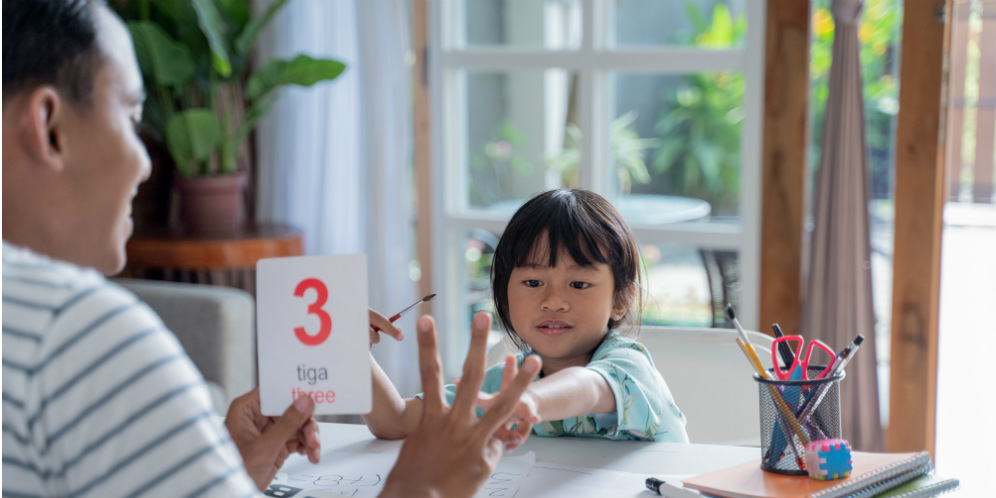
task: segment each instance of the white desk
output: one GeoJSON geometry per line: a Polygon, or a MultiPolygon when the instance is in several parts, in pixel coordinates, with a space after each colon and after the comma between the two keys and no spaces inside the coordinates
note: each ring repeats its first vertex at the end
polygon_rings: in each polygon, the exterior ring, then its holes
{"type": "MultiPolygon", "coordinates": [[[[534,452],[536,469],[543,466],[574,467],[604,470],[599,477],[612,481],[603,483],[611,488],[611,496],[634,496],[646,498],[658,496],[645,488],[644,478],[654,476],[673,482],[678,478],[716,470],[761,457],[757,447],[745,447],[687,444],[634,442],[573,438],[544,438],[531,436],[519,450],[507,454],[504,458],[525,457],[534,452]]],[[[344,496],[366,496],[363,489],[354,494],[357,487],[382,483],[403,442],[376,440],[364,425],[321,423],[322,462],[316,467],[297,454],[289,458],[278,477],[276,482],[301,489],[294,498],[344,496]],[[380,461],[363,475],[353,475],[336,467],[338,461],[360,465],[365,461],[380,461]],[[354,485],[346,490],[345,481],[351,481],[354,485]],[[327,476],[334,474],[338,479],[327,476]]],[[[606,488],[591,489],[591,495],[585,495],[586,487],[560,488],[544,483],[530,482],[530,478],[542,473],[534,472],[522,480],[519,496],[606,496],[606,488]]],[[[491,491],[482,496],[513,496],[512,492],[491,491]]]]}

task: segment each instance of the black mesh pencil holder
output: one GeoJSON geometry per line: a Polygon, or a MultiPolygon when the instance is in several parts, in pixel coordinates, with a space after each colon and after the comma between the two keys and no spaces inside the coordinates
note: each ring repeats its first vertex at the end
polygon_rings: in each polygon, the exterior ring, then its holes
{"type": "MultiPolygon", "coordinates": [[[[753,379],[758,383],[759,395],[761,442],[761,468],[766,471],[791,475],[806,475],[805,462],[805,446],[810,442],[825,439],[840,439],[841,435],[839,386],[845,374],[814,380],[778,380],[774,372],[769,370],[770,380],[762,379],[755,374],[753,379]]],[[[824,366],[811,365],[807,368],[809,376],[816,377],[824,370],[824,366]]]]}

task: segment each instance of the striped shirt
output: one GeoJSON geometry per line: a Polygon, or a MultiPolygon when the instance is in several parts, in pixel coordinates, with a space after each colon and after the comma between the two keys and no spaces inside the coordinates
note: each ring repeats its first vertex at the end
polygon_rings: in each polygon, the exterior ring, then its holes
{"type": "Polygon", "coordinates": [[[173,335],[154,312],[133,295],[92,270],[52,260],[3,241],[2,298],[2,495],[12,497],[77,496],[218,496],[239,497],[259,494],[228,434],[212,416],[210,396],[204,380],[173,335]]]}

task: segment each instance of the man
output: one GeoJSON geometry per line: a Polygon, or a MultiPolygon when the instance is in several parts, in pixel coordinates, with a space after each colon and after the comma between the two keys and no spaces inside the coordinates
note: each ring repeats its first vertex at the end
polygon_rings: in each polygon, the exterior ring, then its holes
{"type": "MultiPolygon", "coordinates": [[[[265,488],[289,452],[301,452],[317,463],[319,448],[312,400],[302,396],[278,419],[260,416],[257,390],[234,401],[222,430],[212,420],[209,394],[200,375],[173,336],[146,305],[102,276],[120,271],[125,262],[124,245],[131,232],[130,204],[139,184],[149,176],[149,159],[135,131],[142,114],[142,82],[128,32],[120,20],[101,2],[84,0],[3,0],[3,496],[247,496],[265,488]]],[[[468,496],[481,486],[500,456],[508,413],[539,367],[533,363],[525,366],[480,422],[472,410],[483,373],[485,328],[477,321],[463,381],[469,387],[450,410],[439,396],[427,397],[427,409],[419,430],[405,444],[384,494],[468,496]],[[435,474],[424,462],[452,462],[453,472],[435,474]]],[[[441,391],[434,325],[429,317],[419,320],[420,357],[426,393],[441,391]]],[[[384,317],[371,313],[372,326],[399,333],[384,317]]]]}
{"type": "Polygon", "coordinates": [[[205,383],[174,337],[148,307],[100,275],[118,272],[125,264],[125,243],[131,232],[130,204],[139,184],[149,176],[150,162],[136,131],[142,112],[143,88],[130,37],[123,23],[104,5],[81,1],[3,1],[3,494],[27,496],[103,495],[248,495],[267,482],[290,450],[305,452],[318,461],[317,425],[311,418],[313,404],[306,397],[274,423],[259,418],[255,434],[240,415],[252,409],[252,394],[237,401],[227,421],[235,441],[215,425],[205,383]],[[251,481],[237,449],[247,453],[251,481]]]}

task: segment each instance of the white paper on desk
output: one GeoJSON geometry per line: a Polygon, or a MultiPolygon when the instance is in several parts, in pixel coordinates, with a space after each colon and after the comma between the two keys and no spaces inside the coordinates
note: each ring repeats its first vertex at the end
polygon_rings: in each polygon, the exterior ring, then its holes
{"type": "MultiPolygon", "coordinates": [[[[379,453],[380,454],[324,453],[321,457],[321,463],[314,465],[302,459],[285,466],[271,483],[266,494],[274,497],[293,496],[297,498],[326,498],[346,496],[360,498],[376,497],[383,488],[385,480],[396,460],[397,452],[379,453]]],[[[517,496],[522,481],[534,466],[535,454],[531,452],[520,456],[502,458],[489,480],[475,496],[479,498],[493,497],[508,498],[517,496]]]]}
{"type": "Polygon", "coordinates": [[[519,496],[537,498],[567,498],[634,497],[645,498],[656,497],[657,493],[647,490],[645,482],[647,477],[656,477],[674,485],[681,487],[680,476],[664,475],[649,475],[601,469],[594,469],[538,462],[520,487],[519,496]]]}
{"type": "Polygon", "coordinates": [[[310,394],[315,403],[315,414],[363,414],[371,410],[371,382],[369,350],[366,257],[361,254],[261,259],[257,264],[257,322],[258,366],[262,414],[270,416],[281,415],[301,392],[310,394]]]}

